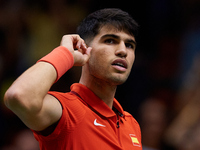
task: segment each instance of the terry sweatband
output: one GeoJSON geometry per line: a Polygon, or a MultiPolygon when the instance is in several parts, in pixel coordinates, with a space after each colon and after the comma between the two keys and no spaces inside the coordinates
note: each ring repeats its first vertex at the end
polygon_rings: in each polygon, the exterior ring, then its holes
{"type": "Polygon", "coordinates": [[[63,46],[60,46],[56,48],[51,52],[36,62],[40,62],[43,61],[51,64],[52,65],[53,65],[56,70],[57,74],[57,78],[55,82],[57,82],[60,78],[63,75],[71,68],[73,67],[74,63],[74,59],[72,54],[67,48],[63,46]]]}

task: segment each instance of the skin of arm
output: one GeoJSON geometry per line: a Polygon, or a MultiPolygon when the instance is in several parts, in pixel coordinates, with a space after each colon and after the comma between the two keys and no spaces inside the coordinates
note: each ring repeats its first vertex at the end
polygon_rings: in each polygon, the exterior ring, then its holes
{"type": "MultiPolygon", "coordinates": [[[[47,93],[55,81],[57,77],[57,73],[55,68],[51,64],[44,62],[38,62],[27,70],[19,77],[14,82],[6,92],[4,96],[4,101],[6,106],[10,109],[24,122],[26,126],[32,129],[37,131],[41,131],[45,129],[53,124],[59,120],[62,114],[62,106],[56,98],[52,96],[47,94],[47,93]]],[[[88,60],[90,56],[91,47],[87,48],[83,39],[81,39],[79,35],[66,35],[62,37],[61,46],[65,46],[72,54],[74,58],[74,65],[79,66],[83,66],[88,60]],[[74,51],[75,47],[79,50],[74,51]]]]}

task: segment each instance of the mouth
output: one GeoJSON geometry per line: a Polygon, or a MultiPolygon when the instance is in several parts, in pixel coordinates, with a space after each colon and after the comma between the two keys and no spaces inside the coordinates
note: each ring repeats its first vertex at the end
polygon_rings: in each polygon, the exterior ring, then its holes
{"type": "Polygon", "coordinates": [[[115,59],[117,60],[113,61],[112,66],[116,69],[120,71],[126,71],[126,70],[128,66],[126,61],[122,59],[115,59]]]}

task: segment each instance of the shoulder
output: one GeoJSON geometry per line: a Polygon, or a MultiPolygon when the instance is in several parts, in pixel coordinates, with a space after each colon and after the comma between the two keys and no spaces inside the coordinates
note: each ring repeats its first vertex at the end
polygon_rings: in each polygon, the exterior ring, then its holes
{"type": "Polygon", "coordinates": [[[125,111],[124,110],[125,119],[132,125],[130,126],[134,126],[134,128],[136,128],[140,133],[140,126],[137,120],[129,113],[125,111]]]}
{"type": "Polygon", "coordinates": [[[62,107],[66,106],[70,107],[69,106],[77,105],[77,108],[80,104],[81,106],[81,103],[77,96],[76,96],[70,92],[65,93],[59,92],[51,91],[49,92],[48,93],[48,94],[54,97],[61,103],[62,107]]]}
{"type": "Polygon", "coordinates": [[[72,118],[74,119],[78,117],[78,118],[82,118],[84,116],[85,112],[85,108],[86,106],[80,101],[78,97],[70,92],[65,93],[59,92],[54,92],[51,91],[47,93],[55,97],[60,103],[62,107],[63,111],[63,115],[66,116],[70,117],[72,120],[72,118]]]}
{"type": "Polygon", "coordinates": [[[49,91],[48,94],[53,96],[60,101],[61,100],[74,100],[78,98],[69,92],[65,93],[52,91],[49,91]]]}
{"type": "Polygon", "coordinates": [[[72,110],[74,112],[81,112],[79,111],[83,112],[85,108],[85,105],[78,99],[80,98],[70,92],[65,93],[59,92],[58,92],[51,91],[47,93],[50,95],[51,95],[57,99],[61,104],[64,110],[65,109],[72,110]]]}
{"type": "Polygon", "coordinates": [[[124,110],[125,118],[129,123],[131,127],[132,126],[135,130],[135,131],[140,138],[141,141],[141,131],[140,126],[136,119],[129,113],[125,111],[124,110]]]}

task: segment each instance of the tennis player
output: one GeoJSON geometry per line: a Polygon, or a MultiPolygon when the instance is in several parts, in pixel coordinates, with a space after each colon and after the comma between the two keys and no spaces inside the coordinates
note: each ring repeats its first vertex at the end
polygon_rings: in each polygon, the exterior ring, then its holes
{"type": "Polygon", "coordinates": [[[23,73],[10,87],[7,91],[4,98],[6,106],[14,112],[24,123],[28,127],[33,131],[35,137],[39,142],[40,150],[133,150],[142,150],[141,137],[141,133],[139,125],[132,115],[125,111],[119,103],[114,97],[116,92],[117,86],[124,83],[128,77],[135,59],[136,37],[138,30],[138,25],[127,12],[117,9],[101,9],[87,16],[80,24],[77,30],[77,34],[69,35],[64,35],[59,46],[42,58],[35,64],[23,73]],[[66,93],[49,91],[52,85],[65,73],[74,66],[82,66],[82,73],[79,83],[74,83],[71,87],[71,91],[66,93]]]}

